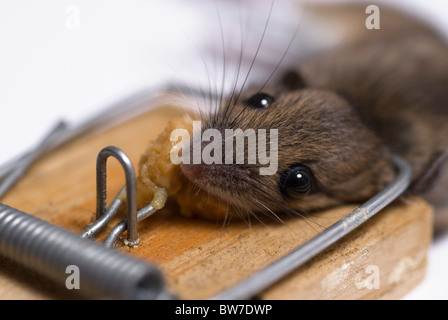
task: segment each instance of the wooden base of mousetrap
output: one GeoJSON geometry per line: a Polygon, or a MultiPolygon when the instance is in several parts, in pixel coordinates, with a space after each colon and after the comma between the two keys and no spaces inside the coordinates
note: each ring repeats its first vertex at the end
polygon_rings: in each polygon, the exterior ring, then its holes
{"type": "MultiPolygon", "coordinates": [[[[299,217],[282,217],[283,223],[273,220],[258,221],[252,218],[250,225],[243,221],[232,221],[226,223],[185,218],[179,215],[175,203],[139,224],[140,246],[129,251],[121,242],[118,249],[155,264],[162,270],[167,283],[168,291],[183,299],[205,299],[231,287],[298,246],[338,220],[355,207],[348,206],[314,214],[303,219],[299,217]]],[[[261,299],[399,299],[424,278],[427,254],[432,236],[432,208],[421,199],[407,199],[406,203],[394,204],[277,284],[260,294],[261,299]]],[[[98,152],[105,146],[114,145],[124,150],[137,168],[140,156],[149,141],[162,131],[168,119],[180,115],[179,111],[166,107],[148,113],[117,127],[99,134],[82,137],[47,156],[36,164],[25,177],[4,199],[4,203],[78,233],[93,220],[95,208],[95,163],[98,152]]],[[[62,283],[58,286],[0,256],[0,299],[59,299],[72,297],[62,283]]],[[[108,175],[109,201],[124,184],[124,175],[116,160],[109,160],[108,175]]],[[[108,230],[97,240],[103,240],[108,230]]]]}

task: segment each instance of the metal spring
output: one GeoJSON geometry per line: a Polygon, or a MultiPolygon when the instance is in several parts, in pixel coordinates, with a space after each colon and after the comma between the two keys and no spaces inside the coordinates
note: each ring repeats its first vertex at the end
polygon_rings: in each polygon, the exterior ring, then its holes
{"type": "Polygon", "coordinates": [[[171,297],[163,291],[164,285],[163,278],[160,272],[156,267],[130,257],[91,241],[81,238],[76,234],[0,203],[0,253],[5,256],[34,270],[61,284],[65,283],[67,277],[66,268],[71,265],[79,267],[80,283],[80,293],[96,298],[101,297],[106,298],[129,299],[165,299],[171,297]]]}

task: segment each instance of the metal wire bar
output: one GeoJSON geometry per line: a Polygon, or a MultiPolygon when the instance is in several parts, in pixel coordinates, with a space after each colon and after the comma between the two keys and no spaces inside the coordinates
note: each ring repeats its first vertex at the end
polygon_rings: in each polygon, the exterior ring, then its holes
{"type": "Polygon", "coordinates": [[[97,203],[96,218],[98,219],[105,215],[107,210],[107,163],[107,159],[111,156],[115,157],[120,163],[125,171],[126,183],[127,214],[128,236],[127,240],[132,246],[138,243],[137,217],[136,182],[135,172],[131,161],[121,149],[113,146],[109,146],[101,150],[97,158],[97,170],[96,174],[97,186],[97,203]]]}
{"type": "Polygon", "coordinates": [[[84,231],[80,234],[81,238],[87,238],[92,239],[107,226],[108,222],[112,219],[121,207],[123,203],[120,197],[126,191],[124,186],[117,195],[112,201],[110,205],[104,214],[92,224],[90,226],[86,227],[84,231]]]}
{"type": "Polygon", "coordinates": [[[44,149],[60,134],[67,128],[67,124],[61,120],[43,139],[39,144],[24,156],[17,161],[14,166],[12,162],[9,166],[5,166],[0,179],[3,178],[3,180],[0,185],[0,198],[2,198],[7,192],[24,174],[33,163],[41,156],[44,149]]]}
{"type": "MultiPolygon", "coordinates": [[[[124,219],[118,224],[113,228],[106,238],[104,242],[104,246],[112,248],[115,244],[118,239],[128,228],[127,223],[127,219],[124,219]]],[[[150,216],[155,212],[157,211],[155,208],[150,205],[148,205],[138,211],[137,216],[138,222],[139,222],[145,219],[150,216]]]]}

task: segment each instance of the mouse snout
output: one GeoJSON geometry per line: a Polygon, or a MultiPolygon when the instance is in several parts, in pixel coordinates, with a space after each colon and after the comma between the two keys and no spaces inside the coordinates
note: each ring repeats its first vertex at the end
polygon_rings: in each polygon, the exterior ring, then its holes
{"type": "MultiPolygon", "coordinates": [[[[210,152],[204,152],[204,150],[207,150],[207,146],[211,142],[201,141],[198,143],[192,142],[189,146],[189,155],[188,159],[185,159],[186,161],[180,163],[180,167],[181,171],[189,180],[193,182],[197,182],[215,174],[220,171],[217,166],[225,160],[219,153],[216,153],[217,158],[210,157],[210,152]]],[[[212,154],[215,154],[215,150],[212,154]]]]}
{"type": "Polygon", "coordinates": [[[203,169],[204,164],[203,163],[199,164],[187,164],[181,163],[180,165],[181,171],[189,180],[194,181],[201,178],[202,175],[204,170],[203,169]]]}

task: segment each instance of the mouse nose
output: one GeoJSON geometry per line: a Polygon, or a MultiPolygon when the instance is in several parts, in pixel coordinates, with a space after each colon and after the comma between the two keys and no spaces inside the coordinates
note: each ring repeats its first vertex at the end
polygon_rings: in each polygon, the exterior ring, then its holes
{"type": "MultiPolygon", "coordinates": [[[[203,149],[211,142],[202,141],[199,150],[200,154],[199,163],[186,163],[181,162],[180,165],[181,172],[191,181],[195,181],[201,179],[214,173],[219,170],[216,164],[212,163],[213,164],[207,164],[204,160],[203,149]]],[[[194,152],[199,152],[192,147],[188,150],[190,151],[190,156],[189,158],[191,162],[193,162],[195,158],[194,152]]],[[[224,153],[222,161],[224,163],[224,153]]]]}
{"type": "Polygon", "coordinates": [[[189,180],[193,181],[201,177],[203,172],[203,164],[185,164],[181,163],[180,165],[181,171],[189,180]]]}

